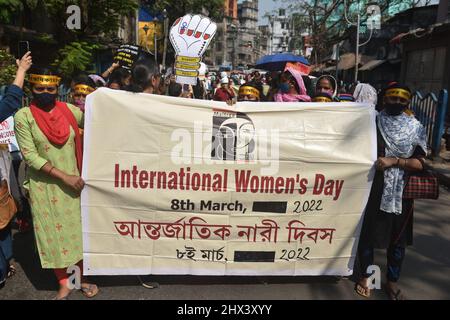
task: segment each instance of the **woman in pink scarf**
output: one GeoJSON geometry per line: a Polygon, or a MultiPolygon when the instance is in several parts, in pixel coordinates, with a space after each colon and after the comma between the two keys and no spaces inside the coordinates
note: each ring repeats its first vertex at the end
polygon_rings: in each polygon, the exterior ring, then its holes
{"type": "Polygon", "coordinates": [[[279,91],[274,96],[274,100],[277,102],[310,102],[311,98],[305,93],[307,92],[302,78],[302,74],[298,71],[292,68],[288,68],[280,75],[279,91]]]}

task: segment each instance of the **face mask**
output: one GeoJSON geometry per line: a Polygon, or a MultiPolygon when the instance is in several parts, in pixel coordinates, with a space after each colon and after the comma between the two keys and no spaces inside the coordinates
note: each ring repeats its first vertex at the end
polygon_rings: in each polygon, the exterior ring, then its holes
{"type": "Polygon", "coordinates": [[[85,102],[84,100],[80,99],[75,99],[74,102],[74,104],[82,110],[84,110],[85,102]]]}
{"type": "Polygon", "coordinates": [[[33,96],[37,106],[41,108],[42,108],[54,105],[56,101],[57,95],[58,94],[51,94],[47,92],[43,93],[41,93],[39,94],[33,93],[33,96]]]}
{"type": "Polygon", "coordinates": [[[332,98],[334,94],[333,90],[327,89],[321,89],[320,91],[321,93],[325,93],[331,96],[332,98]]]}
{"type": "Polygon", "coordinates": [[[289,83],[281,83],[279,87],[280,91],[283,93],[288,93],[290,89],[289,83]]]}
{"type": "Polygon", "coordinates": [[[395,116],[402,114],[402,113],[406,108],[406,106],[401,104],[396,103],[394,104],[386,104],[385,106],[385,110],[388,115],[395,116]]]}

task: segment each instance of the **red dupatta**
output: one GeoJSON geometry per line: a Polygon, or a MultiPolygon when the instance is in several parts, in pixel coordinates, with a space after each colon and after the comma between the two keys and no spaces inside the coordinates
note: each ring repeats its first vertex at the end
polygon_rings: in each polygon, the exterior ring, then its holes
{"type": "Polygon", "coordinates": [[[64,145],[67,141],[70,135],[70,128],[71,126],[75,133],[75,154],[77,162],[77,165],[80,175],[82,171],[82,141],[78,126],[77,120],[71,111],[65,103],[58,101],[55,102],[55,107],[51,113],[43,110],[36,106],[32,100],[30,107],[31,112],[38,126],[50,142],[58,146],[64,145]]]}

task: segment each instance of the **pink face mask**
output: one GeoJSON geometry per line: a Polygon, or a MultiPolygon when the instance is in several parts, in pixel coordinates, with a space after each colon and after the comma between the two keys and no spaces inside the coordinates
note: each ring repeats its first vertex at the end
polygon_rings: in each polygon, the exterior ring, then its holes
{"type": "Polygon", "coordinates": [[[85,108],[85,100],[83,99],[75,99],[74,102],[74,104],[78,107],[84,112],[85,108]]]}

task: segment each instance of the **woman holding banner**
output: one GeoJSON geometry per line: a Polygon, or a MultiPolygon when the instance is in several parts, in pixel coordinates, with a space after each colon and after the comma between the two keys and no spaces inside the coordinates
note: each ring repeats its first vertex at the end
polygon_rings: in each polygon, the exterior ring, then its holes
{"type": "Polygon", "coordinates": [[[426,131],[419,121],[409,114],[405,112],[411,100],[411,93],[409,89],[398,84],[394,84],[385,91],[383,99],[385,109],[380,112],[377,118],[378,146],[378,159],[375,164],[377,170],[374,179],[364,218],[358,252],[361,265],[362,277],[355,287],[356,292],[365,297],[370,297],[369,279],[371,275],[369,267],[373,265],[374,253],[374,248],[387,249],[387,280],[386,291],[392,300],[404,300],[405,297],[397,285],[400,275],[406,246],[412,244],[413,199],[403,199],[403,194],[405,182],[408,172],[423,171],[423,160],[427,153],[426,131]]]}
{"type": "MultiPolygon", "coordinates": [[[[82,276],[82,260],[83,254],[82,243],[80,199],[80,193],[84,186],[84,182],[80,176],[82,161],[82,143],[78,128],[83,126],[83,114],[80,109],[72,105],[56,101],[60,78],[54,75],[48,70],[43,70],[38,73],[30,74],[30,82],[32,86],[33,99],[29,107],[22,108],[15,116],[15,130],[20,149],[29,168],[29,178],[28,185],[36,240],[42,268],[53,269],[58,280],[60,287],[55,299],[66,299],[71,291],[68,281],[67,268],[75,265],[79,266],[82,276]]],[[[98,292],[98,287],[81,280],[81,292],[88,297],[94,297],[98,292]]]]}

